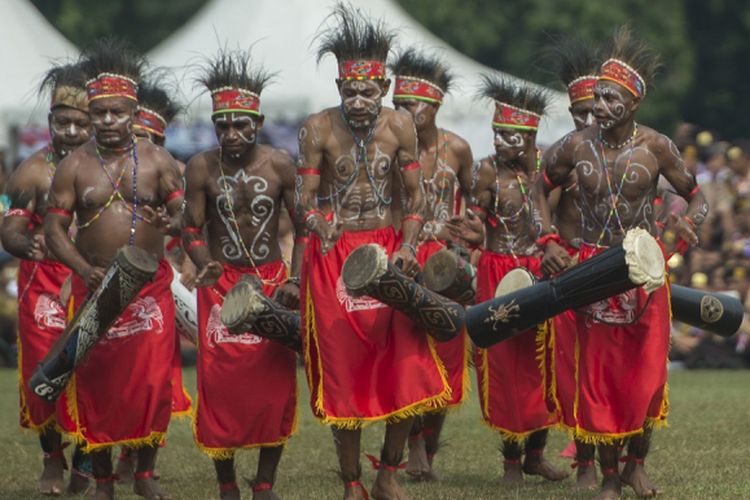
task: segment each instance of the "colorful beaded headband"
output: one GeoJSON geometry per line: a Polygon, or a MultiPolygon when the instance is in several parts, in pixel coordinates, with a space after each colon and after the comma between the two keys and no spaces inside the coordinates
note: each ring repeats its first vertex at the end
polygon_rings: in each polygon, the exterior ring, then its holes
{"type": "Polygon", "coordinates": [[[644,80],[637,71],[623,61],[611,58],[604,62],[601,67],[599,78],[601,80],[608,80],[617,83],[624,87],[635,96],[641,98],[645,97],[646,93],[646,85],[644,80]]]}
{"type": "Polygon", "coordinates": [[[393,100],[416,100],[439,104],[442,103],[444,92],[437,86],[427,80],[414,77],[397,75],[396,79],[393,100]]]}
{"type": "Polygon", "coordinates": [[[538,130],[541,116],[537,114],[499,101],[495,101],[496,105],[496,110],[494,115],[492,124],[493,128],[508,128],[527,131],[534,131],[538,130]]]}
{"type": "Polygon", "coordinates": [[[386,74],[384,61],[361,59],[359,60],[347,60],[339,62],[339,79],[344,80],[372,80],[385,79],[386,74]]]}
{"type": "Polygon", "coordinates": [[[165,137],[165,131],[167,124],[166,120],[158,113],[152,110],[142,106],[139,106],[133,124],[134,129],[140,129],[161,137],[165,137]]]}
{"type": "Polygon", "coordinates": [[[571,104],[590,99],[593,99],[593,92],[594,86],[598,78],[596,75],[585,75],[575,79],[568,84],[568,93],[571,104]]]}
{"type": "Polygon", "coordinates": [[[98,99],[112,97],[123,97],[138,102],[137,94],[138,84],[131,78],[121,75],[110,73],[100,73],[97,77],[90,80],[85,84],[89,102],[98,99]]]}
{"type": "Polygon", "coordinates": [[[223,87],[212,91],[213,110],[212,117],[218,114],[231,112],[236,113],[245,113],[260,117],[260,98],[258,94],[245,89],[230,87],[223,87]]]}
{"type": "Polygon", "coordinates": [[[54,88],[51,98],[50,109],[55,109],[56,107],[63,106],[77,109],[84,112],[88,112],[88,97],[85,89],[78,87],[66,85],[61,85],[54,88]]]}

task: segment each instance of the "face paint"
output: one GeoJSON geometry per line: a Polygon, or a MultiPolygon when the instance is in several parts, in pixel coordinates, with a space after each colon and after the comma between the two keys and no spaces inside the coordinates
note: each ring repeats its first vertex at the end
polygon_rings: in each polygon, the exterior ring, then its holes
{"type": "Polygon", "coordinates": [[[347,80],[341,83],[340,93],[342,100],[342,107],[347,120],[352,128],[363,128],[370,127],[376,120],[379,115],[382,108],[382,104],[383,90],[380,84],[374,81],[347,80]]]}
{"type": "Polygon", "coordinates": [[[577,130],[581,130],[589,126],[593,125],[595,121],[593,111],[594,103],[594,99],[586,99],[588,100],[578,102],[572,105],[569,110],[573,119],[576,129],[577,130]]]}
{"type": "Polygon", "coordinates": [[[494,144],[496,153],[501,160],[506,161],[514,160],[519,157],[524,153],[525,143],[525,139],[522,133],[514,130],[496,129],[494,132],[494,144]]]}
{"type": "Polygon", "coordinates": [[[118,147],[127,145],[130,142],[133,135],[132,130],[132,122],[135,110],[135,102],[121,97],[109,97],[95,100],[90,103],[90,110],[91,120],[96,136],[97,142],[103,145],[111,147],[118,147]]]}
{"type": "Polygon", "coordinates": [[[77,109],[65,107],[59,107],[51,111],[49,119],[49,127],[52,140],[52,144],[57,154],[63,157],[88,140],[90,135],[91,123],[88,113],[82,111],[77,109]]]}
{"type": "Polygon", "coordinates": [[[238,158],[250,148],[257,143],[258,122],[255,117],[246,114],[236,113],[225,113],[214,118],[214,126],[218,141],[221,146],[223,151],[231,158],[238,158]]]}
{"type": "Polygon", "coordinates": [[[596,121],[603,130],[609,130],[626,121],[629,117],[629,109],[632,104],[632,99],[626,98],[626,92],[620,90],[618,85],[600,81],[595,85],[594,92],[594,99],[595,103],[593,109],[596,121]]]}

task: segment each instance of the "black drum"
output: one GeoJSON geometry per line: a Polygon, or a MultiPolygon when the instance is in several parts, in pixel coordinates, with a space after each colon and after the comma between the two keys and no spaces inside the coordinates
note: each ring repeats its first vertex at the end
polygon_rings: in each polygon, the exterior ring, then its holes
{"type": "Polygon", "coordinates": [[[485,348],[512,337],[568,309],[576,309],[641,286],[649,293],[664,285],[665,271],[664,257],[660,247],[649,233],[641,229],[634,229],[627,232],[622,245],[610,248],[563,272],[553,278],[496,298],[467,309],[466,318],[468,334],[477,346],[485,348]]]}
{"type": "Polygon", "coordinates": [[[230,289],[225,298],[221,311],[221,320],[231,334],[240,334],[249,332],[281,344],[297,352],[302,352],[302,342],[300,334],[300,315],[298,311],[293,311],[283,307],[263,293],[261,280],[256,276],[246,274],[237,284],[230,289]]]}
{"type": "Polygon", "coordinates": [[[349,295],[353,297],[369,296],[407,315],[438,341],[448,341],[460,334],[465,324],[464,308],[459,304],[444,297],[418,284],[412,279],[407,277],[394,265],[389,260],[386,251],[378,244],[368,244],[355,249],[347,258],[341,270],[342,279],[349,295]]]}
{"type": "Polygon", "coordinates": [[[707,292],[677,285],[671,285],[671,306],[673,319],[727,338],[737,332],[743,320],[745,311],[742,303],[737,298],[724,294],[707,292]]]}
{"type": "Polygon", "coordinates": [[[469,254],[461,255],[459,250],[452,247],[442,249],[429,257],[425,263],[423,271],[424,283],[427,288],[445,297],[465,305],[473,304],[476,296],[476,269],[468,262],[469,254]]]}
{"type": "Polygon", "coordinates": [[[51,348],[30,380],[29,385],[36,395],[50,402],[54,402],[64,389],[74,369],[83,361],[90,350],[104,333],[110,328],[146,284],[152,280],[158,268],[158,262],[148,251],[132,246],[127,246],[118,250],[115,260],[108,269],[99,287],[87,297],[60,337],[51,348]]]}

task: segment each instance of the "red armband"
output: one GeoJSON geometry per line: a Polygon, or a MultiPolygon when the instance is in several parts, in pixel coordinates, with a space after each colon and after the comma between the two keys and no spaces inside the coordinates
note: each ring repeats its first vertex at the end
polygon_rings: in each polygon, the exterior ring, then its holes
{"type": "Polygon", "coordinates": [[[305,236],[301,236],[297,238],[296,238],[294,242],[296,244],[307,244],[309,241],[309,237],[305,236]]]}
{"type": "Polygon", "coordinates": [[[560,236],[556,233],[547,233],[536,240],[536,245],[543,248],[551,241],[553,241],[560,245],[561,240],[560,236]]]}
{"type": "Polygon", "coordinates": [[[424,224],[424,218],[416,214],[410,214],[408,215],[407,215],[402,218],[402,222],[410,220],[413,220],[418,222],[422,224],[424,224]]]}
{"type": "Polygon", "coordinates": [[[486,215],[488,211],[484,208],[480,206],[476,205],[473,205],[467,208],[476,214],[481,213],[486,215]]]}
{"type": "Polygon", "coordinates": [[[546,171],[547,170],[543,171],[543,180],[546,185],[552,189],[554,189],[558,187],[558,185],[552,182],[549,178],[546,171]]]}
{"type": "Polygon", "coordinates": [[[303,221],[307,221],[310,217],[316,214],[320,214],[322,215],[319,209],[315,208],[316,209],[311,209],[306,212],[303,216],[303,221]]]}
{"type": "Polygon", "coordinates": [[[12,208],[5,211],[5,217],[21,217],[32,218],[33,215],[28,209],[12,208]]]}
{"type": "Polygon", "coordinates": [[[60,208],[52,207],[51,207],[47,209],[47,213],[49,214],[53,214],[60,215],[66,217],[72,217],[72,212],[68,210],[60,208]]]}
{"type": "Polygon", "coordinates": [[[313,168],[298,168],[297,170],[297,174],[300,175],[311,175],[318,176],[321,174],[320,173],[319,169],[313,168]]]}
{"type": "Polygon", "coordinates": [[[184,227],[182,231],[188,234],[193,234],[197,235],[202,234],[202,229],[198,227],[184,227]]]}
{"type": "Polygon", "coordinates": [[[687,195],[686,199],[689,201],[697,194],[700,189],[700,185],[696,185],[694,189],[687,195]]]}
{"type": "Polygon", "coordinates": [[[165,205],[169,203],[173,200],[179,197],[184,196],[184,192],[183,191],[178,189],[167,195],[164,202],[165,205]]]}
{"type": "Polygon", "coordinates": [[[181,246],[182,245],[182,241],[180,237],[176,236],[170,238],[166,246],[166,251],[170,252],[174,250],[176,248],[181,246]]]}
{"type": "Polygon", "coordinates": [[[660,197],[658,196],[653,199],[653,203],[655,206],[659,206],[663,205],[663,199],[660,197]]]}
{"type": "Polygon", "coordinates": [[[186,252],[190,252],[193,248],[200,246],[206,246],[206,245],[205,241],[201,240],[193,240],[186,248],[186,252]]]}
{"type": "Polygon", "coordinates": [[[402,168],[402,171],[408,171],[420,168],[420,165],[418,161],[414,161],[406,165],[402,168]]]}

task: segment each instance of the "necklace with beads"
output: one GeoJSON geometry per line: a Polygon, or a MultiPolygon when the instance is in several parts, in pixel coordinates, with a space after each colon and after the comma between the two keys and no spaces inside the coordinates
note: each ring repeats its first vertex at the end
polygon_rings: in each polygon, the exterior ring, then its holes
{"type": "Polygon", "coordinates": [[[637,134],[638,130],[638,126],[636,122],[633,122],[633,131],[631,135],[622,143],[617,145],[612,145],[605,140],[601,128],[599,129],[598,133],[598,137],[600,144],[604,145],[610,149],[615,150],[619,150],[623,148],[634,140],[637,134]]]}
{"type": "Polygon", "coordinates": [[[515,169],[511,169],[515,175],[519,191],[521,195],[522,203],[518,210],[514,213],[508,216],[504,216],[500,215],[499,201],[501,187],[499,173],[499,166],[496,158],[493,154],[491,157],[495,173],[495,182],[496,188],[494,204],[494,215],[502,225],[505,233],[504,238],[506,241],[512,257],[516,263],[516,265],[520,265],[519,260],[515,251],[517,242],[514,236],[511,232],[508,223],[517,220],[525,210],[529,215],[532,213],[531,204],[523,179],[515,169]]]}

